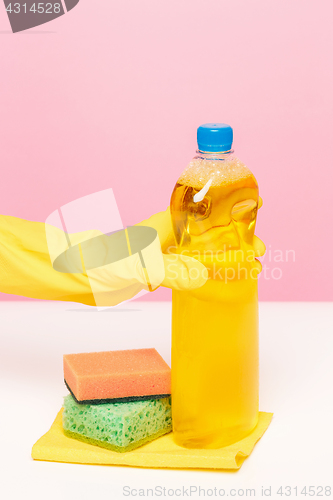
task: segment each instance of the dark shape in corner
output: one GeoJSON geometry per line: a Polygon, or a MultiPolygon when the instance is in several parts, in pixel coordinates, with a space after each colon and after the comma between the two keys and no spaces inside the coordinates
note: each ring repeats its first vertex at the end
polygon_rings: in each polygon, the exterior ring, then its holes
{"type": "Polygon", "coordinates": [[[67,11],[67,12],[74,8],[79,2],[79,0],[64,0],[65,2],[66,7],[67,11]]]}
{"type": "MultiPolygon", "coordinates": [[[[61,16],[66,13],[64,10],[61,0],[52,0],[45,3],[39,3],[34,0],[24,0],[24,2],[14,2],[10,0],[4,0],[4,3],[10,23],[13,33],[15,33],[36,27],[51,21],[61,16]]],[[[65,4],[67,12],[75,7],[79,2],[79,0],[65,0],[65,4]]]]}

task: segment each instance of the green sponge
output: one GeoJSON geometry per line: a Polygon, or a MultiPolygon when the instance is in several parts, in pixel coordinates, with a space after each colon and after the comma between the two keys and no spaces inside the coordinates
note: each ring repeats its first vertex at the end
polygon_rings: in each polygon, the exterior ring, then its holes
{"type": "Polygon", "coordinates": [[[85,442],[110,449],[119,452],[126,452],[143,445],[172,430],[171,409],[171,398],[167,398],[125,403],[115,403],[94,405],[84,404],[78,404],[71,395],[64,397],[63,428],[66,435],[85,442]]]}

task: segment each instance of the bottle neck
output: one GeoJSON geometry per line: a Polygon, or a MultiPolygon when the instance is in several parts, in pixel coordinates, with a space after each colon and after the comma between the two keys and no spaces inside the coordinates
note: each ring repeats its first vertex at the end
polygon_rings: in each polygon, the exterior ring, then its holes
{"type": "Polygon", "coordinates": [[[232,149],[228,151],[214,152],[207,152],[199,150],[196,151],[196,156],[195,158],[207,160],[223,161],[224,160],[230,159],[234,152],[232,149]]]}

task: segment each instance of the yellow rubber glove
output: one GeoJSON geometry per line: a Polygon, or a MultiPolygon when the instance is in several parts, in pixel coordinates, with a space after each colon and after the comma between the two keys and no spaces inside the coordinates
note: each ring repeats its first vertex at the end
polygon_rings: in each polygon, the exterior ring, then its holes
{"type": "MultiPolygon", "coordinates": [[[[40,222],[33,222],[9,216],[0,216],[0,292],[45,300],[73,301],[93,306],[97,304],[92,292],[89,280],[85,273],[69,273],[56,271],[52,265],[46,238],[45,224],[40,222]]],[[[166,211],[158,213],[136,225],[152,227],[157,231],[162,248],[165,273],[165,277],[160,285],[179,290],[186,290],[198,288],[204,285],[208,277],[208,272],[204,265],[197,260],[185,255],[177,255],[170,253],[175,248],[175,244],[169,207],[166,211]]],[[[113,275],[109,276],[111,289],[119,286],[119,296],[118,303],[126,299],[121,292],[121,288],[126,281],[140,285],[144,279],[134,266],[122,266],[113,275]]],[[[89,239],[95,231],[88,231],[84,233],[78,233],[69,236],[73,244],[89,239]]],[[[263,255],[265,251],[265,246],[259,238],[255,237],[254,242],[254,248],[257,256],[263,255]]],[[[258,207],[262,205],[261,199],[258,207]]]]}
{"type": "Polygon", "coordinates": [[[195,259],[184,255],[176,255],[171,253],[176,249],[176,243],[174,237],[170,212],[170,207],[167,210],[156,214],[136,225],[139,226],[148,226],[153,228],[157,231],[160,241],[162,249],[164,262],[165,276],[161,285],[170,288],[178,290],[188,290],[198,288],[204,285],[208,278],[208,272],[204,265],[195,259]]]}
{"type": "Polygon", "coordinates": [[[91,291],[88,277],[82,274],[61,273],[53,269],[50,258],[46,239],[45,224],[40,222],[33,222],[9,216],[0,216],[0,292],[33,298],[48,300],[56,300],[80,302],[89,305],[95,305],[94,297],[91,291]]]}
{"type": "MultiPolygon", "coordinates": [[[[5,293],[46,300],[72,301],[95,306],[96,302],[87,275],[83,273],[69,273],[59,272],[53,269],[48,248],[44,223],[28,221],[10,216],[0,216],[0,292],[5,293]]],[[[204,284],[207,278],[206,268],[197,260],[184,256],[174,256],[163,254],[163,258],[165,266],[165,277],[161,285],[178,289],[188,289],[200,287],[204,284]],[[199,273],[194,271],[192,279],[191,269],[198,269],[199,273]]],[[[162,251],[174,246],[173,234],[169,208],[138,224],[156,229],[161,243],[162,251]]],[[[119,272],[114,275],[114,283],[126,282],[126,268],[120,265],[119,272]]],[[[73,243],[85,240],[84,232],[76,235],[69,235],[73,243]]],[[[137,284],[142,283],[142,278],[139,274],[135,276],[128,276],[128,281],[137,280],[137,284]]],[[[123,300],[120,292],[118,303],[123,300]]],[[[91,232],[87,231],[87,238],[91,236],[91,232]]],[[[134,268],[128,268],[131,273],[134,268]]],[[[54,229],[55,234],[60,230],[54,229]]],[[[111,282],[110,286],[115,286],[111,282]]]]}

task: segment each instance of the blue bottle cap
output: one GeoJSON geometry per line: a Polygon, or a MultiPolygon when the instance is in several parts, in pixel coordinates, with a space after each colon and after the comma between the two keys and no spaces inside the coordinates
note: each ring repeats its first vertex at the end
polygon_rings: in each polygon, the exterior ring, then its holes
{"type": "Polygon", "coordinates": [[[233,129],[229,125],[221,123],[208,123],[202,125],[198,127],[197,132],[197,141],[199,150],[205,152],[218,152],[227,151],[231,150],[233,139],[233,129]]]}

